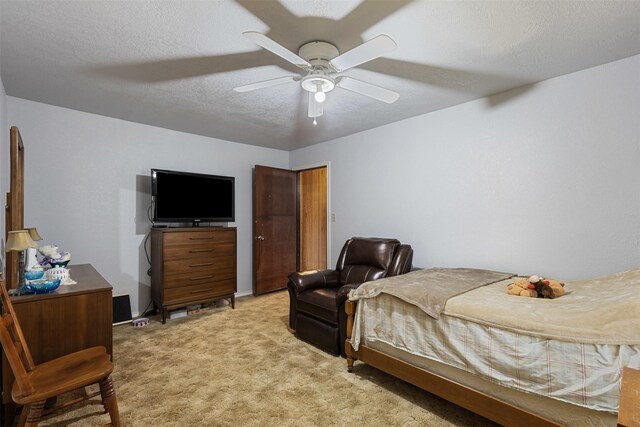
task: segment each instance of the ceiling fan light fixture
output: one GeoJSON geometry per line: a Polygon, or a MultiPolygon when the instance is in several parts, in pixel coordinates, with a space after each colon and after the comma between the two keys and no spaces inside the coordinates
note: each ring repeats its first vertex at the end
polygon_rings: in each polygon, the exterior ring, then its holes
{"type": "Polygon", "coordinates": [[[278,85],[293,81],[300,82],[301,86],[308,94],[308,117],[313,119],[313,125],[317,126],[317,118],[324,114],[324,102],[328,93],[338,86],[349,91],[356,93],[387,103],[393,103],[398,99],[399,94],[385,88],[337,73],[344,71],[384,55],[397,47],[392,38],[384,34],[376,37],[341,55],[336,46],[330,43],[321,41],[314,41],[306,43],[300,47],[297,55],[263,34],[252,31],[242,33],[248,39],[277,55],[305,71],[307,75],[300,77],[296,76],[282,77],[245,85],[233,89],[239,92],[246,92],[278,85]]]}
{"type": "Polygon", "coordinates": [[[303,89],[309,92],[314,93],[320,91],[325,93],[329,92],[335,88],[335,83],[334,79],[329,76],[317,73],[310,73],[301,80],[301,85],[303,89]]]}
{"type": "Polygon", "coordinates": [[[314,98],[316,102],[323,103],[326,99],[326,95],[324,91],[322,90],[322,86],[323,85],[319,84],[317,85],[317,89],[314,95],[314,98]]]}

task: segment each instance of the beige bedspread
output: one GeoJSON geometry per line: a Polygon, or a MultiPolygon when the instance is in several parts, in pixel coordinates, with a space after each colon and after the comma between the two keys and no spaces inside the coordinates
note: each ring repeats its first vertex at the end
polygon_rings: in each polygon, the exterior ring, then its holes
{"type": "Polygon", "coordinates": [[[565,283],[566,295],[555,299],[540,299],[510,296],[505,294],[505,287],[509,280],[482,287],[450,299],[446,305],[443,314],[535,336],[566,341],[598,344],[635,345],[640,344],[640,268],[589,280],[571,282],[565,283]]]}
{"type": "Polygon", "coordinates": [[[445,306],[446,302],[451,298],[476,288],[500,281],[514,276],[514,274],[498,272],[487,270],[463,268],[433,268],[414,271],[403,275],[365,283],[352,292],[350,297],[353,301],[362,298],[371,298],[383,293],[392,295],[417,306],[430,316],[438,319],[445,306]]]}

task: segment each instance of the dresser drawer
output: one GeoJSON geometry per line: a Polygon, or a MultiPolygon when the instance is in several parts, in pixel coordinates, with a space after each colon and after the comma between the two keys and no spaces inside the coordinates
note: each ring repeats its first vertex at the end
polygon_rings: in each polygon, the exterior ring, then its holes
{"type": "Polygon", "coordinates": [[[203,269],[184,273],[170,274],[165,274],[164,287],[169,288],[189,286],[189,285],[226,279],[233,278],[235,279],[236,275],[235,263],[233,260],[229,260],[223,265],[219,265],[214,268],[203,269]]]}
{"type": "Polygon", "coordinates": [[[236,248],[234,243],[201,242],[203,243],[193,244],[183,246],[175,245],[177,246],[165,247],[163,250],[163,258],[165,262],[180,259],[199,258],[209,256],[222,256],[235,254],[236,248]]]}
{"type": "Polygon", "coordinates": [[[217,230],[200,231],[192,231],[168,233],[164,236],[164,244],[165,248],[178,246],[183,247],[189,247],[193,245],[197,245],[207,243],[235,243],[235,236],[236,234],[234,230],[217,230]]]}
{"type": "Polygon", "coordinates": [[[235,290],[235,278],[220,281],[200,283],[176,288],[165,288],[163,292],[164,294],[164,300],[166,304],[173,304],[180,301],[194,300],[208,297],[228,294],[232,294],[235,290]]]}
{"type": "Polygon", "coordinates": [[[196,272],[200,272],[215,269],[221,269],[225,270],[231,267],[235,266],[236,259],[235,254],[222,256],[197,254],[200,256],[184,259],[177,259],[165,260],[163,266],[165,275],[182,274],[190,274],[196,272]]]}

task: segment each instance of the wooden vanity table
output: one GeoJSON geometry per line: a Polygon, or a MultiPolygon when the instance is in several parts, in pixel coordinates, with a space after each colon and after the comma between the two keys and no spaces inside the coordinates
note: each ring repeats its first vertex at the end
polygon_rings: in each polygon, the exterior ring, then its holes
{"type": "MultiPolygon", "coordinates": [[[[112,286],[89,264],[82,265],[70,265],[71,278],[78,283],[74,285],[62,285],[52,293],[35,295],[15,296],[11,298],[19,322],[36,365],[70,353],[94,346],[104,346],[109,354],[113,355],[112,332],[112,286]]],[[[3,351],[2,360],[2,380],[3,426],[11,425],[15,411],[15,406],[11,399],[11,388],[14,381],[14,377],[3,351]]]]}

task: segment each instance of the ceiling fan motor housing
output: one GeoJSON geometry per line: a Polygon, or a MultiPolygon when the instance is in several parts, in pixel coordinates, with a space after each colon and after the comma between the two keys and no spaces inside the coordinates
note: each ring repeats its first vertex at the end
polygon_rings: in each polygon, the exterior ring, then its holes
{"type": "Polygon", "coordinates": [[[313,66],[308,75],[302,78],[301,85],[306,91],[314,93],[320,90],[325,93],[334,89],[335,85],[335,81],[329,74],[335,71],[329,61],[339,55],[338,49],[333,45],[329,43],[320,41],[314,41],[302,45],[299,50],[299,56],[309,62],[313,66]]]}
{"type": "Polygon", "coordinates": [[[313,61],[316,60],[320,60],[327,62],[339,55],[338,49],[331,43],[320,41],[313,41],[305,44],[300,47],[298,52],[299,56],[306,60],[313,65],[315,65],[313,61]]]}

